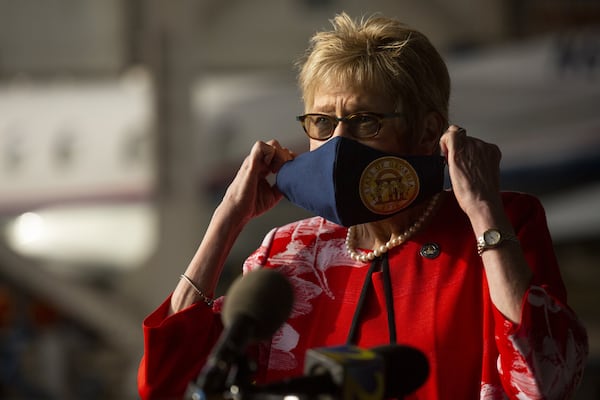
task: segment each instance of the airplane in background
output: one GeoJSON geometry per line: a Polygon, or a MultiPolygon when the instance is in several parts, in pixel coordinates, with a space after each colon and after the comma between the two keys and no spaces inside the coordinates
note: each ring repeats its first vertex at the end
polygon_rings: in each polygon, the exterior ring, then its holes
{"type": "Polygon", "coordinates": [[[150,81],[146,75],[138,72],[118,80],[76,81],[43,84],[17,83],[0,86],[0,198],[0,222],[4,221],[6,241],[18,253],[46,260],[56,267],[72,268],[73,264],[118,268],[127,268],[139,264],[151,251],[156,242],[156,217],[147,201],[155,191],[155,164],[153,148],[153,102],[150,81]]]}

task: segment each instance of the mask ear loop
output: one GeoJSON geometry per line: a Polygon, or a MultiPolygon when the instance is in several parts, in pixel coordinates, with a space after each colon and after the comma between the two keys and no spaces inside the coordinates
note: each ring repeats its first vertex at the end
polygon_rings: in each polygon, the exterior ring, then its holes
{"type": "Polygon", "coordinates": [[[369,290],[372,273],[378,269],[381,264],[382,269],[384,289],[386,301],[386,306],[388,318],[388,325],[390,340],[390,344],[396,344],[396,326],[395,324],[393,303],[391,282],[387,252],[381,256],[374,259],[371,263],[366,275],[358,302],[347,338],[346,345],[351,345],[355,344],[359,325],[360,315],[367,297],[369,290]]]}

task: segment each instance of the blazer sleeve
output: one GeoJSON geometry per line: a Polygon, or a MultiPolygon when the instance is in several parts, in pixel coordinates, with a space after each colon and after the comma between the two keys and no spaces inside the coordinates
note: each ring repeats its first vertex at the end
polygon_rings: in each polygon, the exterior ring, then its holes
{"type": "Polygon", "coordinates": [[[194,304],[183,310],[168,316],[168,311],[171,299],[170,295],[158,308],[143,321],[144,343],[144,352],[138,370],[138,389],[141,399],[145,400],[156,399],[182,399],[189,382],[195,380],[220,335],[223,330],[219,312],[223,299],[217,299],[212,308],[201,302],[194,304]]]}
{"type": "MultiPolygon", "coordinates": [[[[181,399],[185,393],[188,384],[196,379],[224,329],[221,319],[221,312],[225,296],[216,299],[212,308],[200,301],[172,315],[168,315],[171,298],[170,295],[158,308],[143,321],[144,343],[144,352],[138,370],[138,391],[142,400],[167,399],[181,399]]],[[[244,263],[243,274],[262,267],[266,262],[277,229],[275,228],[268,233],[260,247],[244,263]]],[[[256,361],[255,379],[264,379],[266,372],[266,362],[270,349],[268,340],[257,344],[251,343],[246,350],[247,356],[256,361]]]]}
{"type": "Polygon", "coordinates": [[[571,398],[581,382],[588,354],[588,340],[585,328],[575,313],[567,304],[567,295],[555,255],[543,208],[540,202],[532,196],[514,194],[505,197],[505,205],[519,239],[527,261],[533,272],[532,283],[523,298],[521,320],[519,324],[515,324],[508,320],[495,308],[496,341],[500,355],[497,364],[504,389],[510,398],[560,399],[571,398]]]}

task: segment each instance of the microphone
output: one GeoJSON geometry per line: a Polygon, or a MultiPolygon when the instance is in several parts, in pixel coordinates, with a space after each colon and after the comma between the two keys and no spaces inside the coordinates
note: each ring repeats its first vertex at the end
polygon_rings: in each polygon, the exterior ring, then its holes
{"type": "Polygon", "coordinates": [[[227,293],[223,304],[222,319],[225,329],[210,354],[196,381],[196,385],[190,384],[186,393],[186,398],[203,398],[208,394],[215,394],[224,392],[230,383],[232,368],[240,361],[247,346],[250,342],[270,338],[289,316],[293,303],[293,289],[288,280],[280,273],[271,269],[259,269],[238,277],[232,284],[227,293]],[[197,393],[195,389],[199,389],[204,393],[197,393]]]}
{"type": "Polygon", "coordinates": [[[385,345],[373,348],[372,350],[382,356],[384,362],[385,384],[385,398],[392,397],[396,397],[401,398],[413,392],[423,385],[429,376],[429,363],[424,353],[417,349],[412,347],[399,345],[385,345]]]}
{"type": "Polygon", "coordinates": [[[371,400],[391,398],[402,398],[406,395],[411,393],[424,384],[429,374],[429,367],[427,359],[423,353],[412,347],[396,345],[386,345],[373,348],[369,350],[353,346],[343,346],[309,349],[306,354],[304,376],[286,379],[259,387],[259,392],[274,395],[280,394],[305,396],[309,398],[323,395],[327,395],[337,399],[367,399],[371,400]]]}

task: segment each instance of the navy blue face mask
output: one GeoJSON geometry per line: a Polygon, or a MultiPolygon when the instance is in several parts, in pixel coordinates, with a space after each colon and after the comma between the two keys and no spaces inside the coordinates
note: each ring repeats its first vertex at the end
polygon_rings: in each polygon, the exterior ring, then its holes
{"type": "Polygon", "coordinates": [[[339,225],[350,226],[385,219],[443,190],[445,159],[441,156],[403,156],[382,152],[347,138],[335,137],[313,151],[307,152],[284,164],[276,176],[276,186],[290,202],[339,225]]]}

